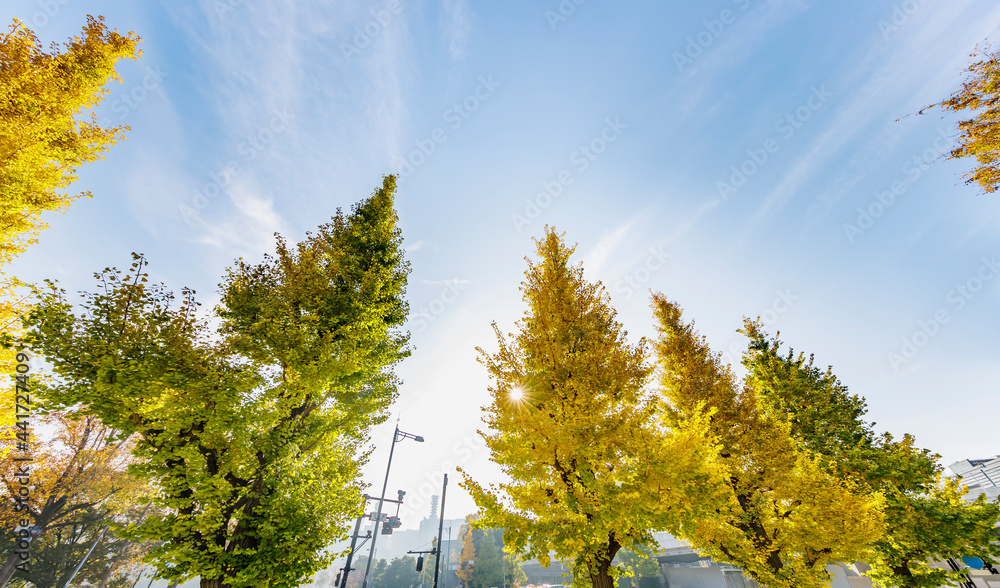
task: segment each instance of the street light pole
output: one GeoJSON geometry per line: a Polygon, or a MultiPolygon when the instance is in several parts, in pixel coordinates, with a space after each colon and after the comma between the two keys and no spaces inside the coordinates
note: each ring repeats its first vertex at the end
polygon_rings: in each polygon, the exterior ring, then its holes
{"type": "Polygon", "coordinates": [[[362,588],[368,588],[369,578],[375,551],[376,541],[378,534],[378,525],[381,521],[383,503],[385,494],[387,487],[392,458],[396,442],[406,439],[412,439],[418,442],[424,442],[423,437],[414,435],[400,431],[397,424],[394,430],[394,435],[390,450],[386,473],[383,488],[379,500],[373,533],[372,534],[369,558],[367,562],[365,576],[362,584],[362,588]]]}

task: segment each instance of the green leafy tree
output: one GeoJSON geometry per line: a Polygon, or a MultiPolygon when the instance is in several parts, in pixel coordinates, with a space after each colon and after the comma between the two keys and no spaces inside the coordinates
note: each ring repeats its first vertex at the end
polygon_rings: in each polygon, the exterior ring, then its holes
{"type": "Polygon", "coordinates": [[[472,573],[471,588],[487,588],[502,586],[504,580],[502,554],[496,543],[494,535],[490,529],[485,529],[477,545],[477,559],[472,573]]]}
{"type": "Polygon", "coordinates": [[[504,540],[505,534],[505,529],[496,529],[495,532],[499,542],[502,559],[502,571],[503,575],[502,580],[504,586],[511,587],[517,587],[527,585],[527,577],[522,567],[521,562],[515,553],[510,552],[504,540]]]}
{"type": "Polygon", "coordinates": [[[385,419],[387,408],[397,394],[393,366],[407,355],[407,335],[396,330],[406,319],[407,306],[403,298],[408,270],[393,204],[395,177],[386,177],[381,188],[346,214],[340,213],[292,249],[279,237],[276,255],[254,265],[239,260],[222,283],[222,300],[214,315],[220,326],[214,337],[205,318],[199,318],[193,291],[185,290],[179,305],[164,287],[147,284],[145,259],[137,255],[129,274],[111,268],[99,273],[100,291],[85,294],[81,315],[54,284],[36,294],[41,301],[26,321],[27,336],[20,342],[52,363],[57,381],[37,394],[53,405],[78,405],[127,435],[138,434],[136,474],[158,485],[167,514],[152,516],[130,536],[164,542],[151,555],[161,577],[178,580],[200,575],[202,587],[291,587],[327,565],[333,556],[323,549],[346,536],[347,521],[358,514],[362,504],[359,468],[367,458],[367,430],[385,419]]]}
{"type": "Polygon", "coordinates": [[[129,568],[136,563],[136,559],[148,552],[150,545],[134,545],[126,539],[117,535],[108,525],[134,523],[142,517],[142,509],[134,509],[125,513],[116,514],[107,510],[88,506],[72,512],[46,533],[31,542],[31,562],[27,572],[17,571],[8,586],[28,585],[37,588],[62,588],[73,574],[77,564],[84,563],[75,576],[73,585],[85,584],[102,588],[127,588],[131,585],[134,574],[129,568]],[[131,547],[131,553],[120,556],[131,547]]]}
{"type": "Polygon", "coordinates": [[[789,423],[766,400],[754,378],[748,378],[740,387],[729,366],[721,364],[721,355],[712,353],[703,337],[699,336],[691,323],[684,323],[680,306],[654,294],[653,305],[661,335],[657,345],[661,384],[666,402],[663,413],[668,427],[683,428],[683,421],[707,407],[711,410],[710,427],[724,474],[721,483],[723,495],[714,508],[696,520],[683,522],[674,534],[715,559],[738,565],[760,584],[775,588],[811,588],[831,585],[826,564],[863,559],[870,554],[870,545],[881,536],[883,525],[881,496],[853,482],[836,476],[822,468],[825,462],[799,446],[789,423]]]}
{"type": "MultiPolygon", "coordinates": [[[[352,562],[352,567],[355,571],[351,572],[348,577],[347,588],[361,588],[364,578],[364,573],[367,567],[368,557],[364,555],[352,562]]],[[[369,585],[375,587],[380,587],[379,580],[389,567],[389,563],[383,558],[375,560],[372,566],[370,574],[371,574],[369,585]]]]}
{"type": "MultiPolygon", "coordinates": [[[[493,381],[490,391],[492,403],[484,408],[490,432],[483,435],[493,460],[500,465],[510,481],[487,489],[466,476],[463,482],[484,514],[476,526],[503,528],[510,551],[549,564],[551,552],[572,565],[574,584],[611,588],[619,571],[611,564],[619,549],[652,542],[652,532],[695,516],[700,501],[684,501],[683,497],[712,497],[708,483],[717,473],[706,456],[710,451],[697,417],[681,432],[671,434],[655,423],[656,401],[644,388],[650,373],[643,342],[630,346],[602,285],[585,282],[581,265],[570,267],[569,260],[573,250],[550,228],[537,244],[538,262],[530,261],[521,289],[528,308],[515,335],[508,340],[494,324],[500,347],[496,354],[479,351],[493,381]]],[[[484,556],[477,549],[477,568],[484,556]]]]}
{"type": "Polygon", "coordinates": [[[646,546],[642,546],[637,550],[627,549],[620,551],[618,556],[625,575],[631,580],[631,586],[639,588],[658,588],[662,585],[660,567],[656,560],[653,550],[646,546]]]}
{"type": "Polygon", "coordinates": [[[495,528],[473,528],[463,525],[460,534],[463,541],[463,553],[467,555],[460,561],[459,577],[468,587],[523,586],[526,582],[527,578],[519,561],[515,554],[505,552],[504,530],[495,528]]]}
{"type": "Polygon", "coordinates": [[[984,495],[970,503],[961,499],[965,491],[958,480],[943,480],[938,456],[927,450],[914,447],[915,440],[909,435],[897,442],[888,434],[878,435],[864,417],[868,409],[863,398],[849,393],[828,367],[824,372],[814,365],[813,358],[789,349],[787,353],[779,353],[781,342],[763,332],[759,324],[747,320],[743,330],[750,340],[744,362],[754,386],[791,427],[791,432],[801,445],[821,457],[824,469],[885,496],[886,533],[876,541],[869,574],[880,587],[935,588],[944,584],[955,585],[963,581],[960,572],[933,566],[931,562],[964,555],[977,556],[994,561],[1000,557],[1000,544],[994,530],[1000,521],[1000,504],[986,502],[984,495]]]}
{"type": "Polygon", "coordinates": [[[401,558],[396,558],[391,561],[384,572],[372,586],[383,586],[386,588],[415,588],[419,583],[420,574],[416,570],[416,558],[409,556],[401,558]]]}

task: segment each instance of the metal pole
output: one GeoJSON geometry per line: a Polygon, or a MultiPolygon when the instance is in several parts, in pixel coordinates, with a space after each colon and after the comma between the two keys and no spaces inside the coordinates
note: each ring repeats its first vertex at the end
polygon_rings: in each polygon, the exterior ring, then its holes
{"type": "Polygon", "coordinates": [[[450,565],[450,555],[452,551],[452,528],[453,527],[449,526],[449,549],[447,555],[445,570],[445,580],[443,584],[447,588],[447,578],[448,580],[447,572],[450,565]]]}
{"type": "Polygon", "coordinates": [[[69,588],[69,587],[76,575],[89,557],[92,552],[107,530],[109,526],[105,526],[87,553],[74,570],[69,578],[62,588],[69,588]]]}
{"type": "Polygon", "coordinates": [[[387,487],[389,474],[394,448],[399,433],[398,424],[394,429],[393,440],[391,446],[383,488],[381,493],[379,499],[374,529],[372,535],[370,552],[362,587],[363,588],[368,588],[369,576],[375,551],[376,541],[378,534],[378,526],[381,521],[382,508],[384,497],[387,487]]]}
{"type": "MultiPolygon", "coordinates": [[[[361,522],[364,516],[364,512],[358,517],[352,538],[350,552],[348,553],[346,563],[343,572],[340,588],[346,588],[347,584],[347,577],[350,570],[358,536],[360,531],[361,522]]],[[[367,501],[367,495],[365,495],[365,506],[367,501]]]]}
{"type": "MultiPolygon", "coordinates": [[[[97,588],[104,588],[109,580],[114,569],[123,554],[125,554],[131,542],[127,540],[120,549],[106,572],[97,588]]],[[[152,502],[146,504],[146,506],[140,515],[139,520],[137,524],[141,523],[144,519],[146,514],[151,506],[152,502]]]]}
{"type": "Polygon", "coordinates": [[[433,588],[438,588],[439,568],[443,544],[443,526],[446,491],[448,479],[447,474],[444,475],[442,494],[441,508],[438,537],[437,556],[435,560],[435,564],[433,588]]]}

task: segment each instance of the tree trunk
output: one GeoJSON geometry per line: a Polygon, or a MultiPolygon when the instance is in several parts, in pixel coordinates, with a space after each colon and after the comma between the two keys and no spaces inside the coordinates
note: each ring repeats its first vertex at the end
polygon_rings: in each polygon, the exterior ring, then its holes
{"type": "Polygon", "coordinates": [[[200,583],[200,588],[229,588],[229,585],[225,583],[224,578],[209,579],[205,578],[201,578],[200,583]]]}
{"type": "MultiPolygon", "coordinates": [[[[55,515],[61,510],[67,501],[67,497],[64,496],[54,501],[51,497],[45,506],[37,516],[30,512],[26,513],[29,517],[33,518],[33,524],[31,528],[35,528],[39,529],[38,533],[29,540],[32,542],[40,537],[45,531],[55,515]]],[[[5,588],[9,582],[16,570],[16,566],[21,563],[28,563],[28,560],[21,560],[17,552],[12,551],[0,571],[0,588],[5,588]]],[[[28,552],[30,553],[30,542],[28,552]]]]}
{"type": "Polygon", "coordinates": [[[599,575],[591,575],[593,588],[614,588],[614,580],[609,574],[606,566],[602,564],[599,575]]]}
{"type": "Polygon", "coordinates": [[[593,588],[615,588],[614,578],[610,575],[610,571],[614,558],[621,546],[619,542],[615,539],[614,533],[610,534],[608,544],[604,553],[599,556],[598,574],[591,574],[591,579],[593,588]]]}
{"type": "Polygon", "coordinates": [[[21,562],[17,553],[11,552],[10,556],[7,559],[2,568],[0,568],[0,588],[5,588],[15,571],[16,565],[21,562]]]}

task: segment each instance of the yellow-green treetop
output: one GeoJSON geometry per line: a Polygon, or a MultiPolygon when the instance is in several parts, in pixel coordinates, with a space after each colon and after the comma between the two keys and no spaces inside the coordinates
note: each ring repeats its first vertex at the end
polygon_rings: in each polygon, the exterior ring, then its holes
{"type": "Polygon", "coordinates": [[[801,446],[815,454],[829,473],[849,479],[873,492],[881,492],[885,498],[886,533],[875,542],[868,574],[879,587],[930,588],[963,581],[961,573],[931,563],[963,555],[980,557],[989,561],[1000,560],[1000,547],[994,530],[1000,520],[1000,504],[987,502],[983,496],[971,502],[963,500],[966,489],[956,480],[944,480],[936,453],[915,447],[914,437],[906,435],[898,442],[889,434],[877,435],[872,424],[862,419],[867,410],[864,399],[850,394],[829,369],[823,371],[813,365],[813,358],[792,352],[779,353],[781,342],[763,332],[759,324],[747,320],[743,330],[750,341],[743,362],[748,371],[748,379],[766,403],[791,426],[791,434],[801,446]]]}
{"type": "Polygon", "coordinates": [[[738,383],[729,366],[721,364],[721,355],[712,353],[704,338],[698,335],[692,324],[683,322],[681,307],[657,294],[652,298],[660,336],[656,346],[664,403],[662,412],[667,426],[682,431],[685,421],[706,408],[711,409],[710,432],[718,447],[718,456],[724,475],[720,489],[725,495],[711,511],[695,520],[682,523],[674,534],[715,559],[739,566],[751,577],[770,588],[817,588],[830,586],[826,564],[864,559],[871,552],[870,545],[881,536],[883,531],[882,496],[825,471],[819,458],[799,446],[788,422],[763,401],[752,380],[738,383]]]}
{"type": "Polygon", "coordinates": [[[72,195],[62,191],[77,179],[76,170],[82,164],[103,158],[101,154],[119,139],[127,127],[102,128],[91,111],[89,119],[81,115],[97,104],[107,92],[105,85],[110,79],[121,81],[115,71],[116,62],[123,58],[137,59],[141,54],[136,45],[141,40],[133,32],[123,35],[106,27],[102,17],[89,17],[81,35],[67,42],[62,53],[54,42],[50,52],[45,52],[36,36],[16,19],[0,41],[0,265],[4,264],[36,240],[37,233],[46,226],[40,219],[41,212],[63,210],[75,199],[88,193],[72,195]]]}
{"type": "Polygon", "coordinates": [[[941,107],[946,111],[961,112],[967,111],[972,117],[959,122],[958,146],[950,152],[949,158],[959,158],[970,157],[975,159],[977,165],[963,177],[967,184],[978,184],[985,193],[995,192],[1000,186],[1000,51],[992,52],[987,45],[982,51],[978,49],[969,56],[974,60],[967,68],[968,76],[960,88],[950,98],[924,108],[941,107]]]}
{"type": "Polygon", "coordinates": [[[161,542],[149,558],[161,577],[178,581],[199,575],[202,588],[295,588],[306,577],[326,567],[334,555],[325,549],[346,536],[347,521],[357,515],[362,506],[360,468],[367,458],[368,429],[387,418],[387,409],[398,393],[394,365],[408,355],[408,334],[400,330],[409,309],[404,298],[408,269],[394,205],[395,176],[387,176],[375,192],[294,246],[279,238],[275,254],[254,265],[239,259],[224,277],[215,333],[198,312],[193,290],[185,290],[179,305],[165,286],[147,284],[146,260],[137,253],[128,273],[111,268],[97,274],[98,290],[84,294],[82,313],[53,282],[35,292],[39,302],[26,318],[26,336],[7,344],[22,345],[50,363],[57,381],[36,388],[36,394],[51,406],[75,406],[127,434],[137,433],[135,475],[156,485],[165,514],[151,514],[129,536],[161,542]]]}
{"type": "Polygon", "coordinates": [[[651,533],[692,518],[700,503],[711,499],[715,469],[706,455],[712,453],[697,414],[681,432],[668,432],[656,422],[656,400],[644,389],[650,373],[644,343],[630,344],[602,285],[584,280],[582,265],[570,266],[572,250],[553,229],[547,227],[544,237],[536,241],[538,261],[529,261],[521,291],[528,308],[518,326],[520,332],[505,337],[494,324],[500,350],[492,354],[478,350],[493,382],[489,389],[492,402],[484,408],[488,432],[482,433],[493,461],[501,466],[508,481],[488,489],[465,475],[462,485],[469,490],[483,514],[476,526],[505,528],[505,540],[511,551],[550,564],[550,552],[572,566],[574,585],[611,588],[620,571],[611,563],[621,547],[634,548],[652,541],[651,533]]]}

